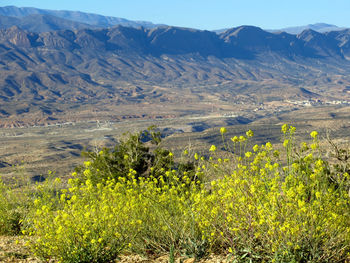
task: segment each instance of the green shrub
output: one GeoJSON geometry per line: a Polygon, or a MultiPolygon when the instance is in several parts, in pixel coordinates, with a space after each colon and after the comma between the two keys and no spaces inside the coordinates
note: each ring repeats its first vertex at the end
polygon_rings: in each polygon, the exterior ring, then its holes
{"type": "Polygon", "coordinates": [[[155,132],[152,127],[146,132],[141,132],[133,134],[126,134],[126,138],[122,140],[112,149],[104,148],[98,152],[84,152],[83,155],[88,158],[84,166],[77,167],[74,174],[81,182],[85,182],[87,174],[93,174],[90,178],[93,184],[111,179],[118,179],[120,176],[126,178],[130,170],[136,171],[135,178],[141,177],[146,178],[151,176],[157,178],[160,176],[164,176],[164,172],[174,169],[178,169],[189,172],[195,166],[190,162],[175,164],[172,153],[167,149],[160,147],[161,138],[159,133],[155,132]],[[149,137],[152,140],[147,145],[144,140],[149,137]],[[89,168],[87,172],[87,167],[89,168]]]}

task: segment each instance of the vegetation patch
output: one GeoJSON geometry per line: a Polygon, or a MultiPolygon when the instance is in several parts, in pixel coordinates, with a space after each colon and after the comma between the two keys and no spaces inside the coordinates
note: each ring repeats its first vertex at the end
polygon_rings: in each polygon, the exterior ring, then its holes
{"type": "MultiPolygon", "coordinates": [[[[249,139],[255,135],[250,129],[243,135],[226,138],[227,128],[220,128],[224,152],[218,150],[222,148],[213,144],[205,155],[186,150],[176,160],[172,152],[160,146],[160,136],[151,130],[147,136],[153,143],[144,143],[145,133],[131,134],[114,148],[86,153],[87,161],[75,171],[65,186],[57,179],[39,184],[34,192],[23,193],[27,211],[26,215],[21,214],[20,227],[23,234],[31,236],[27,245],[38,258],[63,262],[112,262],[127,254],[137,254],[150,258],[165,254],[169,255],[169,263],[179,256],[202,259],[214,254],[225,255],[231,262],[345,262],[349,260],[350,246],[350,182],[347,150],[333,144],[334,156],[325,156],[316,131],[311,132],[311,141],[300,144],[294,141],[295,127],[282,125],[283,141],[281,147],[276,147],[269,142],[261,145],[249,146],[249,139]]],[[[11,198],[7,197],[6,185],[2,184],[1,207],[11,206],[11,198]]],[[[13,209],[0,209],[0,218],[6,216],[13,209]]],[[[11,233],[10,220],[3,220],[7,233],[11,233]]]]}

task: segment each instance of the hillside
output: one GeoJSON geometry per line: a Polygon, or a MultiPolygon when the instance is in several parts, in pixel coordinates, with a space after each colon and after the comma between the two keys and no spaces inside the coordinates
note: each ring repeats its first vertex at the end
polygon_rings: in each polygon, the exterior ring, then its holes
{"type": "MultiPolygon", "coordinates": [[[[196,103],[258,103],[272,101],[315,99],[332,100],[343,100],[348,98],[350,64],[347,58],[350,54],[350,30],[337,31],[322,34],[309,29],[298,35],[292,35],[285,33],[270,33],[256,27],[244,26],[230,29],[220,34],[193,29],[173,27],[161,27],[150,29],[119,26],[105,29],[96,29],[66,30],[37,33],[25,31],[16,26],[6,29],[0,30],[0,103],[1,125],[22,125],[16,122],[36,124],[59,121],[75,120],[99,115],[102,111],[105,118],[125,118],[125,114],[117,115],[119,106],[131,104],[148,104],[147,108],[142,115],[134,106],[135,112],[129,112],[130,116],[139,117],[153,115],[155,105],[183,104],[187,106],[179,116],[183,114],[196,103]]],[[[170,114],[165,108],[161,116],[166,116],[170,114]]]]}

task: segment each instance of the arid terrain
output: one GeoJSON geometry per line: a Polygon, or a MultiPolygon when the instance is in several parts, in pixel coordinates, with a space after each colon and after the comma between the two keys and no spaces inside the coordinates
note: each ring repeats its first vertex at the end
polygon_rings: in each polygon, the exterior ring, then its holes
{"type": "Polygon", "coordinates": [[[350,139],[349,128],[350,107],[345,105],[311,106],[291,106],[286,103],[288,106],[269,104],[260,107],[265,109],[255,111],[252,107],[228,108],[227,111],[215,109],[211,111],[209,105],[206,114],[188,115],[177,117],[157,118],[152,119],[144,118],[134,118],[118,121],[96,120],[64,123],[51,125],[16,128],[0,128],[1,152],[0,156],[1,164],[0,172],[7,179],[19,174],[29,175],[35,180],[40,180],[40,176],[46,176],[49,170],[62,177],[69,175],[77,165],[82,164],[81,151],[86,150],[98,150],[104,147],[113,147],[125,132],[134,132],[141,131],[152,125],[156,125],[165,137],[163,142],[165,146],[179,153],[187,147],[200,151],[209,148],[211,144],[221,145],[221,139],[218,128],[224,126],[228,128],[227,139],[231,136],[244,134],[245,130],[252,129],[255,133],[252,143],[263,143],[269,141],[273,143],[280,142],[281,138],[280,126],[284,123],[288,123],[297,127],[298,131],[297,136],[300,140],[309,138],[308,132],[317,129],[324,138],[329,133],[332,138],[337,141],[341,139],[343,143],[350,139]]]}

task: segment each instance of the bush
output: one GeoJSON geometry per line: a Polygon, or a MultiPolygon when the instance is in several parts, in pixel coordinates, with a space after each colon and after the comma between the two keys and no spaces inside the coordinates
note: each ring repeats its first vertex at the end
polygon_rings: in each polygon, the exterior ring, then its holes
{"type": "MultiPolygon", "coordinates": [[[[120,142],[113,150],[105,149],[97,153],[92,152],[84,153],[90,158],[73,173],[74,178],[69,180],[67,188],[50,197],[40,197],[35,201],[36,211],[33,220],[33,228],[28,231],[39,238],[31,246],[37,255],[44,258],[56,258],[63,262],[108,262],[114,260],[122,250],[144,253],[159,253],[169,251],[171,247],[180,250],[189,240],[197,245],[196,239],[201,239],[199,232],[195,227],[190,204],[191,193],[200,189],[200,181],[193,181],[194,169],[194,164],[187,162],[176,164],[173,160],[173,155],[169,150],[159,147],[160,139],[159,135],[150,131],[156,146],[151,151],[142,140],[145,133],[130,134],[128,138],[120,142]]],[[[186,244],[192,252],[197,250],[186,244]]]]}
{"type": "Polygon", "coordinates": [[[38,238],[33,246],[36,255],[46,258],[55,258],[62,262],[109,262],[115,259],[125,244],[124,240],[125,238],[123,230],[128,229],[128,211],[126,211],[127,206],[121,202],[115,188],[110,184],[103,187],[99,184],[98,187],[93,186],[88,179],[84,184],[78,187],[73,185],[67,190],[62,190],[56,197],[52,196],[51,200],[39,198],[35,201],[36,212],[33,219],[35,234],[38,238]],[[116,200],[112,203],[108,197],[111,192],[115,193],[116,200]],[[114,211],[119,212],[115,216],[109,217],[114,211]]]}
{"type": "Polygon", "coordinates": [[[104,150],[91,156],[91,160],[86,162],[69,182],[68,187],[51,198],[40,197],[35,201],[36,211],[31,232],[35,237],[32,247],[36,254],[44,258],[53,258],[65,262],[109,262],[115,260],[121,252],[148,254],[168,252],[185,254],[199,258],[211,252],[229,254],[233,262],[345,262],[350,252],[350,216],[349,175],[345,170],[341,170],[321,158],[317,132],[311,132],[312,142],[296,147],[293,138],[295,127],[282,126],[284,154],[276,150],[271,143],[253,147],[251,151],[247,151],[247,141],[254,133],[248,130],[246,136],[234,137],[228,143],[225,139],[226,128],[220,130],[225,146],[232,154],[224,158],[216,152],[216,145],[210,148],[211,157],[207,159],[196,154],[193,161],[175,165],[171,152],[157,147],[151,152],[140,139],[140,134],[131,136],[112,151],[104,150]]]}
{"type": "Polygon", "coordinates": [[[93,185],[89,178],[83,184],[77,179],[70,179],[68,190],[63,190],[57,197],[50,200],[40,198],[35,201],[36,211],[33,221],[34,226],[32,230],[37,239],[32,246],[36,254],[44,258],[56,258],[63,262],[109,262],[115,260],[122,250],[127,250],[142,253],[151,253],[169,251],[172,245],[180,250],[182,240],[194,240],[193,235],[200,238],[195,228],[190,203],[191,193],[189,187],[195,192],[198,187],[189,180],[181,182],[175,171],[167,173],[167,177],[171,178],[171,182],[165,182],[162,177],[156,178],[152,177],[148,178],[136,177],[136,171],[131,170],[127,176],[109,180],[93,185]]]}
{"type": "Polygon", "coordinates": [[[227,162],[212,161],[205,173],[219,173],[222,178],[212,182],[212,188],[206,193],[201,193],[195,198],[198,200],[194,209],[199,226],[203,232],[204,238],[209,240],[212,251],[229,251],[233,258],[239,262],[344,262],[349,255],[350,233],[350,200],[348,183],[350,179],[347,173],[334,175],[329,173],[329,164],[319,157],[319,146],[316,132],[311,133],[314,141],[310,144],[303,143],[300,148],[294,148],[293,141],[294,127],[283,126],[282,130],[285,137],[283,144],[286,151],[286,159],[284,168],[277,159],[278,154],[270,143],[260,146],[254,146],[252,152],[246,152],[244,158],[236,157],[233,165],[231,160],[227,162]]]}
{"type": "Polygon", "coordinates": [[[90,180],[94,185],[99,182],[102,183],[107,180],[112,179],[117,179],[120,177],[126,178],[130,170],[136,171],[135,176],[137,180],[140,177],[147,178],[151,176],[157,179],[160,175],[164,177],[164,172],[170,170],[177,169],[189,171],[194,168],[193,163],[183,163],[175,164],[172,153],[167,149],[160,147],[161,138],[160,134],[154,131],[154,127],[150,127],[147,132],[141,132],[133,134],[125,134],[125,138],[118,143],[113,150],[105,148],[98,152],[84,152],[83,155],[88,158],[84,166],[77,167],[74,175],[82,182],[84,182],[89,174],[91,175],[90,180]],[[150,143],[146,144],[144,141],[150,138],[150,143]]]}

